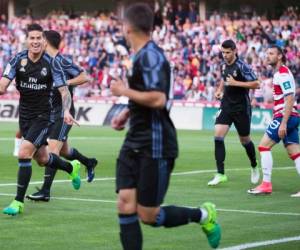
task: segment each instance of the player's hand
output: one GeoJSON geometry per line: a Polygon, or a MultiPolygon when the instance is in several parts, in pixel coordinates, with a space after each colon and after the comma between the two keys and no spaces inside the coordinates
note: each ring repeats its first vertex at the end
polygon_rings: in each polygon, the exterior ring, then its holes
{"type": "Polygon", "coordinates": [[[129,117],[129,111],[130,110],[126,109],[122,111],[120,111],[122,112],[112,118],[111,123],[111,127],[116,130],[123,130],[125,127],[127,121],[129,117]]]}
{"type": "Polygon", "coordinates": [[[126,84],[119,78],[115,79],[114,78],[111,82],[111,86],[110,87],[111,93],[115,96],[122,96],[127,87],[126,88],[126,84]]]}
{"type": "Polygon", "coordinates": [[[77,124],[75,125],[80,126],[79,124],[73,117],[70,113],[69,110],[65,110],[64,113],[64,121],[66,124],[70,125],[77,124]]]}
{"type": "Polygon", "coordinates": [[[126,119],[125,122],[121,120],[119,116],[116,116],[112,118],[111,125],[112,128],[119,131],[124,129],[125,127],[126,119]]]}
{"type": "Polygon", "coordinates": [[[215,97],[218,101],[219,100],[223,97],[223,95],[222,91],[216,91],[215,93],[215,97]]]}
{"type": "Polygon", "coordinates": [[[224,83],[228,86],[234,86],[236,82],[232,75],[228,75],[228,77],[226,79],[226,83],[224,83]]]}
{"type": "Polygon", "coordinates": [[[287,132],[287,126],[285,122],[281,122],[281,123],[278,130],[278,134],[281,139],[282,139],[286,136],[287,132]]]}

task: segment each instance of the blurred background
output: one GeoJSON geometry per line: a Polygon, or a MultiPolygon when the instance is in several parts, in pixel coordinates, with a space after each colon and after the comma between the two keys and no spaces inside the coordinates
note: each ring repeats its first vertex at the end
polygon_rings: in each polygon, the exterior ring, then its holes
{"type": "MultiPolygon", "coordinates": [[[[229,37],[237,42],[239,56],[250,64],[262,82],[261,89],[251,92],[253,106],[269,107],[272,101],[271,69],[264,64],[264,53],[269,44],[274,43],[285,48],[288,60],[287,65],[294,74],[298,85],[300,81],[300,1],[294,0],[213,0],[183,1],[178,0],[168,1],[148,1],[155,11],[155,20],[153,38],[164,50],[174,69],[174,99],[179,102],[200,103],[204,105],[217,105],[213,92],[220,83],[221,78],[219,66],[222,59],[219,50],[221,42],[229,37]]],[[[91,84],[77,87],[75,93],[76,100],[112,100],[109,88],[110,80],[110,75],[119,75],[125,77],[128,70],[131,66],[131,52],[122,36],[122,24],[118,21],[127,5],[137,1],[107,0],[54,0],[50,1],[38,0],[0,0],[0,11],[1,15],[0,26],[0,74],[10,58],[18,52],[25,48],[26,27],[29,23],[38,22],[46,29],[56,29],[63,37],[61,52],[66,55],[72,56],[74,61],[87,71],[93,79],[91,84]]],[[[8,92],[2,99],[17,99],[18,95],[12,83],[8,92]]]]}

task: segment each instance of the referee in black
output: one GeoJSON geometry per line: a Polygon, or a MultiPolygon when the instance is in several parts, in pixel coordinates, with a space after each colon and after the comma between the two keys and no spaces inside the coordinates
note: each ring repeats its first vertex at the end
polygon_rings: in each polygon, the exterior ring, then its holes
{"type": "Polygon", "coordinates": [[[249,96],[249,89],[254,89],[259,88],[259,82],[251,67],[244,62],[238,57],[236,45],[233,40],[225,40],[221,46],[221,50],[224,61],[221,65],[221,72],[223,80],[215,94],[216,98],[221,100],[221,105],[216,117],[215,126],[215,133],[214,137],[215,147],[215,157],[217,168],[217,172],[212,180],[208,182],[208,186],[214,186],[227,181],[228,180],[224,170],[225,150],[224,139],[230,128],[233,123],[238,133],[241,144],[244,146],[252,168],[251,171],[251,182],[255,184],[259,181],[259,171],[257,167],[257,163],[255,151],[255,147],[250,137],[251,113],[251,104],[249,96]]]}

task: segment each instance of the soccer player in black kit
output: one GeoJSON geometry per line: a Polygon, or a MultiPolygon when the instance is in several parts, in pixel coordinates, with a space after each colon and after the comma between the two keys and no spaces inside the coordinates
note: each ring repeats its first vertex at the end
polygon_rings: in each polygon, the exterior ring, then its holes
{"type": "Polygon", "coordinates": [[[123,129],[126,122],[130,117],[129,129],[117,160],[116,179],[116,188],[118,195],[118,207],[121,243],[124,250],[141,250],[143,242],[140,221],[156,228],[163,226],[167,228],[181,226],[191,222],[198,223],[202,228],[208,239],[210,245],[215,248],[219,245],[221,234],[220,226],[216,223],[216,210],[214,204],[206,202],[199,208],[193,208],[174,206],[161,206],[168,187],[170,177],[178,152],[176,131],[169,116],[168,103],[168,97],[170,89],[170,66],[164,55],[163,51],[151,40],[151,34],[153,23],[153,12],[147,4],[135,4],[126,8],[123,30],[125,38],[133,50],[134,57],[132,70],[128,77],[129,87],[127,88],[125,82],[120,79],[113,80],[111,84],[111,92],[116,96],[125,96],[129,98],[128,108],[112,119],[112,127],[117,130],[123,129]]]}
{"type": "MultiPolygon", "coordinates": [[[[70,146],[67,141],[69,132],[72,126],[65,123],[63,117],[62,103],[59,91],[55,89],[53,101],[54,117],[55,122],[51,129],[48,142],[49,151],[57,155],[60,155],[69,160],[78,160],[87,167],[87,181],[90,182],[94,179],[94,169],[97,164],[97,160],[93,158],[89,158],[80,153],[77,149],[68,147],[70,146]]],[[[47,43],[46,48],[46,52],[56,60],[52,60],[53,64],[53,68],[60,67],[60,65],[67,79],[67,83],[72,98],[74,86],[86,83],[89,81],[88,75],[69,58],[64,56],[59,53],[59,48],[61,41],[61,37],[59,33],[53,30],[47,30],[49,31],[44,31],[45,39],[47,43]],[[59,64],[54,63],[58,60],[59,64]]],[[[36,201],[50,201],[50,191],[57,169],[46,167],[45,169],[44,182],[42,188],[37,192],[27,196],[28,199],[36,201]]],[[[72,102],[70,112],[74,117],[75,111],[73,100],[72,102]]]]}
{"type": "Polygon", "coordinates": [[[11,204],[2,210],[4,214],[12,215],[16,215],[23,212],[24,208],[24,197],[31,177],[32,169],[31,161],[33,157],[39,165],[63,170],[70,174],[73,186],[76,190],[80,188],[80,178],[79,174],[80,168],[80,164],[77,160],[70,163],[62,160],[56,155],[48,152],[46,146],[46,141],[50,127],[54,120],[52,109],[53,93],[54,89],[58,89],[61,95],[64,112],[64,119],[66,123],[71,125],[75,121],[70,113],[71,97],[66,84],[66,80],[61,70],[55,69],[51,66],[52,58],[47,54],[43,52],[45,43],[42,26],[36,24],[30,24],[27,30],[27,42],[28,50],[22,51],[12,58],[6,67],[0,82],[0,94],[5,93],[6,89],[14,78],[16,81],[16,86],[20,94],[19,117],[19,122],[20,130],[24,138],[19,151],[18,161],[19,165],[17,191],[17,195],[11,204]]]}
{"type": "Polygon", "coordinates": [[[216,117],[215,126],[215,136],[214,140],[215,144],[215,156],[217,168],[217,173],[214,177],[208,184],[210,186],[214,186],[227,181],[227,177],[224,172],[225,150],[224,139],[230,128],[233,123],[238,133],[241,144],[244,146],[251,165],[251,182],[256,184],[259,180],[259,171],[257,165],[255,150],[255,147],[250,137],[251,113],[251,107],[249,95],[249,89],[254,89],[259,88],[259,81],[251,68],[237,56],[236,44],[231,40],[227,40],[222,43],[221,50],[224,61],[221,65],[221,71],[223,80],[215,94],[216,98],[221,99],[221,105],[216,117]]]}

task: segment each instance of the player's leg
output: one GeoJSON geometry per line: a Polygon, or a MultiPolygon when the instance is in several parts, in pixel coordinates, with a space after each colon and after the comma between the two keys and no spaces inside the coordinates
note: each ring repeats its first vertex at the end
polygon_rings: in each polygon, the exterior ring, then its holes
{"type": "Polygon", "coordinates": [[[123,250],[141,250],[143,241],[142,237],[142,233],[137,212],[136,190],[137,182],[136,177],[137,171],[136,166],[137,168],[136,162],[132,156],[132,152],[128,150],[121,150],[117,161],[116,168],[116,189],[118,194],[117,199],[117,205],[119,222],[120,230],[120,239],[123,250]]]}
{"type": "Polygon", "coordinates": [[[24,198],[31,178],[32,172],[32,165],[31,161],[34,153],[36,151],[36,147],[30,141],[24,140],[21,145],[19,150],[18,163],[19,166],[17,178],[17,192],[16,196],[14,200],[8,207],[4,208],[3,213],[5,214],[12,215],[16,215],[23,212],[24,208],[24,198]]]}
{"type": "Polygon", "coordinates": [[[93,158],[88,158],[88,157],[84,155],[75,148],[73,148],[69,147],[68,141],[65,141],[61,150],[60,155],[69,160],[77,160],[86,166],[87,176],[87,182],[92,182],[95,176],[95,167],[96,167],[98,163],[97,159],[93,158]]]}
{"type": "Polygon", "coordinates": [[[229,130],[230,127],[232,123],[232,121],[229,115],[221,109],[220,109],[217,114],[215,125],[214,141],[215,149],[215,157],[217,169],[217,173],[212,180],[208,182],[208,186],[213,186],[223,182],[227,182],[227,176],[225,175],[224,164],[226,153],[225,148],[224,139],[229,130]]]}
{"type": "MultiPolygon", "coordinates": [[[[44,201],[48,202],[50,199],[50,192],[52,184],[56,174],[57,170],[56,168],[46,167],[45,168],[44,177],[44,181],[42,187],[36,192],[32,194],[27,196],[28,199],[36,201],[44,201]]],[[[48,148],[49,152],[58,156],[61,148],[62,148],[63,144],[63,142],[51,139],[52,140],[48,140],[48,148]]],[[[48,152],[44,152],[46,151],[41,149],[35,157],[36,161],[41,165],[45,165],[48,161],[49,160],[48,158],[44,159],[44,157],[48,157],[48,152]]]]}
{"type": "Polygon", "coordinates": [[[23,139],[22,136],[21,131],[19,130],[16,132],[14,146],[14,150],[13,155],[16,157],[18,157],[19,150],[23,139]]]}
{"type": "MultiPolygon", "coordinates": [[[[300,175],[300,152],[299,137],[298,128],[299,122],[299,118],[297,117],[290,117],[290,118],[287,125],[287,134],[283,141],[284,144],[288,154],[290,158],[294,161],[296,169],[299,175],[300,175]]],[[[300,197],[300,192],[297,193],[290,196],[294,197],[300,197]]]]}
{"type": "Polygon", "coordinates": [[[37,162],[39,165],[47,167],[61,170],[68,173],[69,174],[72,181],[72,186],[73,184],[74,189],[78,190],[79,189],[81,184],[80,175],[80,162],[76,161],[71,162],[65,161],[55,154],[51,153],[49,153],[47,147],[45,146],[41,146],[34,156],[34,158],[37,162]]]}
{"type": "Polygon", "coordinates": [[[258,183],[260,176],[259,170],[257,166],[255,147],[250,137],[251,117],[251,113],[250,111],[248,112],[239,112],[235,114],[233,118],[234,120],[234,125],[238,133],[240,141],[243,146],[244,147],[250,162],[252,168],[251,171],[251,182],[254,184],[258,183]]]}
{"type": "Polygon", "coordinates": [[[272,187],[271,178],[273,163],[273,159],[271,151],[272,147],[278,142],[279,142],[278,133],[276,137],[275,130],[270,130],[270,125],[269,127],[261,140],[261,141],[258,148],[260,153],[261,159],[261,166],[263,174],[263,179],[262,183],[258,186],[252,189],[248,190],[248,193],[253,194],[271,194],[272,192],[272,187]],[[272,140],[269,133],[272,133],[272,140]]]}
{"type": "Polygon", "coordinates": [[[221,234],[220,227],[216,222],[216,214],[215,205],[211,203],[205,203],[199,208],[192,208],[188,207],[171,205],[165,206],[161,206],[163,200],[168,188],[170,176],[174,165],[174,159],[154,159],[142,157],[140,160],[140,166],[138,186],[137,190],[138,214],[143,223],[156,227],[164,226],[164,227],[168,228],[180,226],[188,224],[192,222],[195,223],[200,224],[208,239],[210,245],[215,248],[219,245],[221,234]]]}

